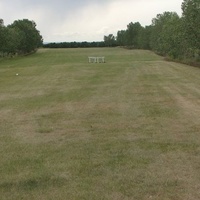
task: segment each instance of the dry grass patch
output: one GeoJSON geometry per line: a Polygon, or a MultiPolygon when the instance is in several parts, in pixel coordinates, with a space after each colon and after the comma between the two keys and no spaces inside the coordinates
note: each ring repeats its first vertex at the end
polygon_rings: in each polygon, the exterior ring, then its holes
{"type": "Polygon", "coordinates": [[[2,200],[15,199],[28,199],[32,200],[41,199],[90,199],[147,200],[151,199],[158,200],[193,200],[200,199],[199,188],[200,178],[199,174],[200,158],[200,125],[200,99],[200,73],[199,69],[184,65],[165,61],[158,56],[148,51],[127,50],[119,48],[97,48],[95,49],[46,49],[25,58],[17,58],[10,60],[1,60],[0,73],[0,153],[1,157],[0,168],[0,195],[2,200]],[[87,56],[106,56],[106,64],[91,64],[87,63],[87,56]],[[19,76],[14,75],[19,72],[19,76]]]}

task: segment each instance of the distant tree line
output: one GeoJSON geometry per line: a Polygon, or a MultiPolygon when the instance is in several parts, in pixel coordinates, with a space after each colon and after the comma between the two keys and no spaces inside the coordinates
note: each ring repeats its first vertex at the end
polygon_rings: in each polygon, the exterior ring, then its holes
{"type": "Polygon", "coordinates": [[[126,30],[118,30],[116,38],[112,33],[104,37],[105,46],[124,46],[128,48],[141,49],[147,49],[152,50],[158,54],[174,59],[181,60],[188,60],[196,62],[200,62],[200,0],[184,0],[182,4],[182,15],[180,18],[176,12],[164,12],[163,14],[159,14],[154,18],[152,20],[152,25],[143,27],[139,22],[133,23],[129,23],[126,30]]]}
{"type": "Polygon", "coordinates": [[[43,44],[43,47],[46,48],[83,48],[98,47],[106,47],[106,45],[104,41],[96,42],[85,42],[87,41],[81,42],[77,42],[73,41],[75,42],[65,42],[51,43],[43,44]]]}
{"type": "Polygon", "coordinates": [[[5,26],[4,23],[3,19],[0,19],[0,56],[7,56],[11,55],[20,54],[25,55],[23,54],[28,54],[37,50],[38,47],[42,46],[43,41],[42,37],[39,32],[36,28],[36,23],[27,19],[19,20],[14,21],[11,25],[5,26]]]}

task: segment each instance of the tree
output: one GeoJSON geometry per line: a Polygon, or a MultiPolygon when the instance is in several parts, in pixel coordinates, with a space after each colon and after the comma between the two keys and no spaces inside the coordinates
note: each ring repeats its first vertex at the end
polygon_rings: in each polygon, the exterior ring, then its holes
{"type": "Polygon", "coordinates": [[[146,27],[142,27],[140,31],[140,33],[138,39],[138,47],[142,49],[150,49],[150,40],[152,28],[152,26],[144,26],[146,27]]]}
{"type": "Polygon", "coordinates": [[[104,36],[104,39],[105,45],[109,47],[116,46],[116,42],[115,38],[113,34],[109,34],[108,36],[104,36]]]}
{"type": "MultiPolygon", "coordinates": [[[[158,14],[152,21],[151,43],[151,48],[156,52],[164,56],[172,54],[176,57],[179,56],[174,54],[179,48],[178,46],[180,42],[181,34],[180,23],[180,19],[177,13],[173,12],[165,12],[162,14],[158,14]]],[[[180,52],[176,52],[178,54],[180,52]]]]}
{"type": "Polygon", "coordinates": [[[0,52],[3,53],[4,51],[5,43],[6,39],[5,38],[6,34],[5,30],[4,23],[3,19],[0,19],[0,52]]]}
{"type": "Polygon", "coordinates": [[[126,35],[126,31],[125,30],[121,30],[117,32],[117,38],[116,36],[117,44],[121,46],[125,46],[127,43],[126,35]]]}
{"type": "Polygon", "coordinates": [[[187,42],[188,47],[188,51],[186,54],[189,52],[190,55],[186,55],[186,56],[195,57],[196,54],[199,54],[196,56],[200,57],[200,15],[200,1],[198,0],[184,0],[182,4],[182,11],[183,11],[182,15],[183,21],[183,25],[184,29],[183,30],[185,35],[185,39],[187,42]]]}
{"type": "Polygon", "coordinates": [[[3,52],[4,52],[8,54],[14,54],[18,52],[19,51],[21,36],[20,37],[20,32],[18,32],[15,28],[7,27],[5,29],[4,46],[3,52]]]}
{"type": "Polygon", "coordinates": [[[36,28],[36,23],[27,19],[23,19],[25,20],[19,20],[13,21],[15,22],[8,27],[10,28],[14,28],[19,34],[21,38],[20,39],[20,44],[18,48],[18,50],[19,52],[24,54],[29,53],[35,51],[38,47],[42,45],[42,37],[39,32],[36,28]]]}
{"type": "Polygon", "coordinates": [[[26,54],[35,51],[38,47],[42,45],[42,37],[39,32],[36,28],[36,23],[27,19],[21,20],[15,20],[13,24],[6,26],[4,26],[4,22],[1,18],[0,20],[0,51],[1,55],[12,55],[18,53],[22,54],[26,54]]]}
{"type": "Polygon", "coordinates": [[[182,21],[180,17],[175,13],[171,13],[171,15],[170,19],[167,20],[166,23],[163,28],[161,33],[162,43],[163,41],[162,48],[162,53],[166,56],[177,59],[177,58],[181,58],[183,54],[183,50],[185,45],[184,42],[184,38],[182,28],[182,21]]]}
{"type": "Polygon", "coordinates": [[[4,26],[4,22],[3,19],[0,19],[0,27],[3,27],[4,26]]]}
{"type": "Polygon", "coordinates": [[[132,22],[127,25],[126,35],[126,39],[128,46],[132,47],[133,48],[139,48],[139,36],[142,29],[142,27],[140,23],[139,22],[133,23],[132,22]]]}

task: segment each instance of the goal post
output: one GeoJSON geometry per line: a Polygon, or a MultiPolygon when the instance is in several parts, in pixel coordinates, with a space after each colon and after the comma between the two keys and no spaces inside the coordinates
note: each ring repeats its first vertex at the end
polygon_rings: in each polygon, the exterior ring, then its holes
{"type": "Polygon", "coordinates": [[[88,57],[88,62],[91,63],[105,63],[105,57],[88,57]]]}

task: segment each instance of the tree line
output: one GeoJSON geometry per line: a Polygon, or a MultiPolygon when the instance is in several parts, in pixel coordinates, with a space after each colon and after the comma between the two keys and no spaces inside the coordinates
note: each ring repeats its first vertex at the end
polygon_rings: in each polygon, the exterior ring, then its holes
{"type": "Polygon", "coordinates": [[[98,47],[106,47],[106,45],[104,41],[97,42],[93,41],[95,42],[86,42],[88,41],[81,42],[77,42],[73,41],[75,42],[62,42],[58,43],[52,42],[54,43],[48,43],[43,45],[44,48],[83,48],[98,47]]]}
{"type": "Polygon", "coordinates": [[[134,22],[129,23],[126,30],[119,30],[117,33],[117,37],[110,33],[108,36],[104,36],[104,41],[106,46],[114,46],[118,45],[136,49],[147,49],[152,50],[158,54],[174,59],[181,60],[189,61],[200,62],[200,0],[184,0],[181,7],[182,9],[182,14],[181,18],[176,12],[164,12],[163,14],[159,14],[154,18],[152,20],[152,24],[144,27],[138,22],[132,23],[134,22]]]}
{"type": "Polygon", "coordinates": [[[11,25],[5,26],[3,20],[0,18],[0,56],[20,54],[24,55],[36,51],[38,47],[42,46],[48,48],[75,48],[80,47],[84,48],[91,47],[106,47],[123,46],[132,49],[145,49],[152,50],[158,54],[174,59],[188,61],[196,62],[200,63],[200,0],[183,0],[181,7],[182,9],[182,16],[180,16],[175,12],[165,12],[156,16],[152,21],[151,25],[143,27],[139,22],[132,22],[128,24],[126,30],[119,30],[116,36],[110,34],[104,37],[104,41],[96,42],[67,42],[43,44],[43,39],[36,27],[36,23],[27,19],[19,20],[14,21],[11,25]]]}
{"type": "Polygon", "coordinates": [[[42,37],[39,32],[36,28],[36,23],[27,19],[19,20],[14,21],[13,23],[7,26],[4,25],[4,23],[3,19],[0,19],[0,56],[14,56],[12,55],[18,54],[23,55],[31,53],[37,50],[38,47],[42,46],[43,41],[42,37]]]}

